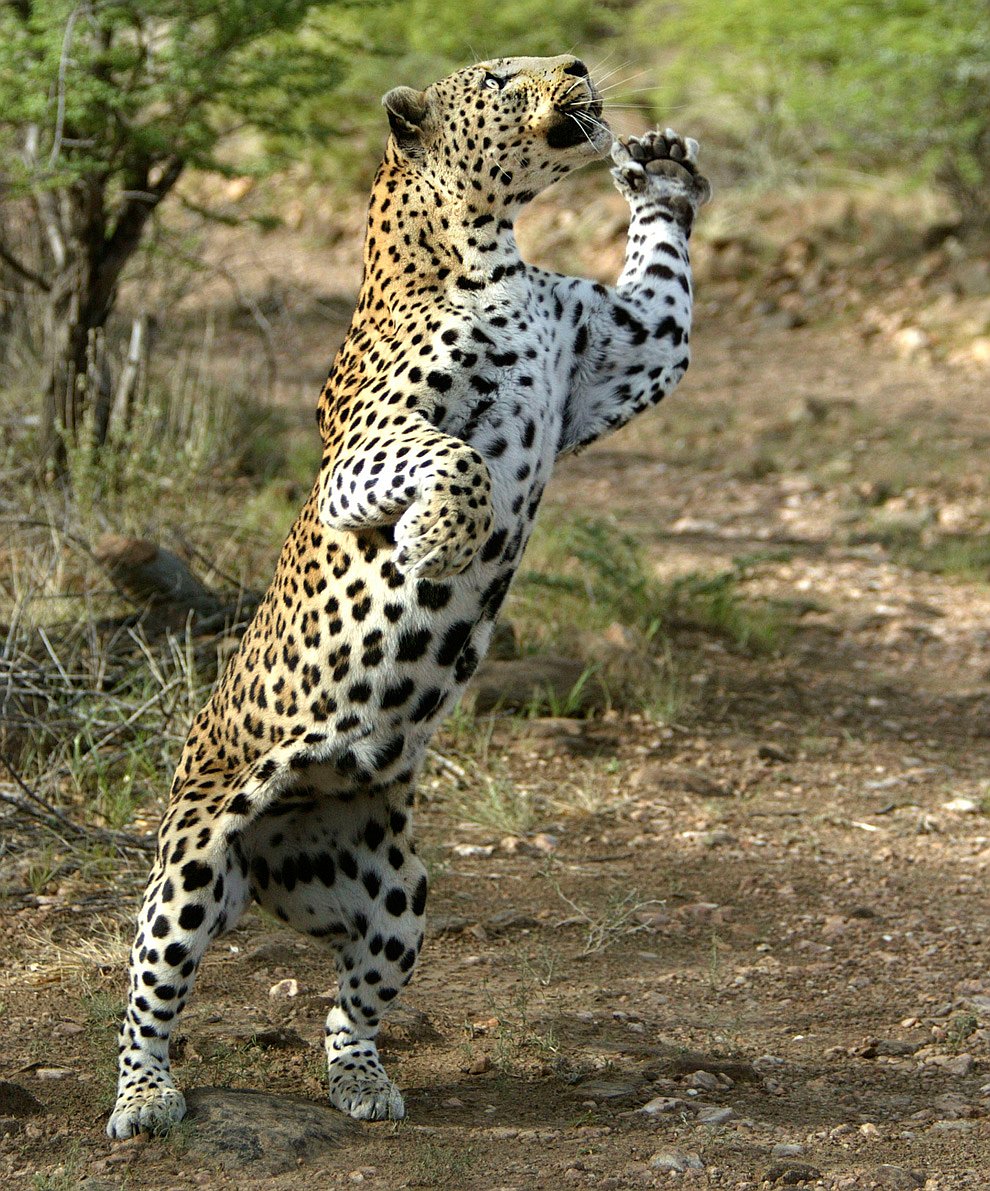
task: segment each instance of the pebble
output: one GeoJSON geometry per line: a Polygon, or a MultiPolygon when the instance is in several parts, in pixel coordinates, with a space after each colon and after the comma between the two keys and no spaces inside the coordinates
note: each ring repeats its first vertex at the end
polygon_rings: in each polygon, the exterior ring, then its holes
{"type": "Polygon", "coordinates": [[[704,1170],[704,1165],[699,1154],[693,1151],[669,1150],[659,1152],[653,1155],[649,1161],[650,1168],[654,1170],[679,1173],[689,1170],[704,1170]]]}
{"type": "Polygon", "coordinates": [[[975,814],[979,809],[979,804],[975,801],[971,799],[963,797],[957,797],[943,804],[943,809],[956,813],[975,814]]]}
{"type": "Polygon", "coordinates": [[[549,854],[557,850],[559,846],[559,839],[554,835],[544,832],[540,832],[532,836],[529,842],[536,851],[543,854],[549,854]]]}
{"type": "Polygon", "coordinates": [[[456,855],[464,858],[477,857],[486,857],[491,856],[494,851],[494,845],[456,844],[452,846],[452,850],[456,855]]]}
{"type": "Polygon", "coordinates": [[[297,997],[299,991],[299,985],[297,980],[293,978],[288,978],[279,981],[269,989],[269,996],[277,999],[297,997]]]}
{"type": "Polygon", "coordinates": [[[653,1116],[664,1114],[686,1112],[693,1114],[696,1106],[680,1098],[659,1096],[652,1099],[641,1107],[638,1112],[653,1116]]]}

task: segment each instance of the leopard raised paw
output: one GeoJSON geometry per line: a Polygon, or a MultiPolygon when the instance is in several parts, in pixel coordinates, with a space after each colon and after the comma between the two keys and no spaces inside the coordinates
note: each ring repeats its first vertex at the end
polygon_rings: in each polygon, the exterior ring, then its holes
{"type": "Polygon", "coordinates": [[[611,172],[620,190],[632,201],[637,198],[652,197],[662,198],[677,215],[679,206],[689,222],[700,207],[712,199],[711,183],[699,172],[697,164],[698,142],[690,137],[683,137],[669,128],[664,131],[652,130],[640,137],[633,136],[617,139],[611,150],[613,165],[611,172]]]}

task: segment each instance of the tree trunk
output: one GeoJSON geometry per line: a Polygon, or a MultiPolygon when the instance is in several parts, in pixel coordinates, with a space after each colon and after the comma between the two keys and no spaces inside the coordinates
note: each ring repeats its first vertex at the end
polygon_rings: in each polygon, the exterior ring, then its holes
{"type": "Polygon", "coordinates": [[[103,332],[115,305],[118,283],[124,268],[138,248],[150,214],[177,181],[185,164],[179,159],[170,159],[157,182],[149,187],[147,166],[141,169],[125,190],[129,196],[120,208],[112,230],[108,235],[106,183],[98,176],[78,185],[67,195],[70,223],[65,233],[65,260],[50,289],[46,332],[49,366],[43,406],[43,432],[46,461],[61,475],[65,469],[67,444],[78,444],[87,419],[92,429],[92,446],[97,449],[103,446],[109,433],[113,405],[112,382],[106,356],[103,332]]]}

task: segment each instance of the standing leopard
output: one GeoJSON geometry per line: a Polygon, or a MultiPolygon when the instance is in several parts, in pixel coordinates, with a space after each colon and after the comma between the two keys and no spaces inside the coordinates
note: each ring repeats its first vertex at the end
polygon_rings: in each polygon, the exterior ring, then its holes
{"type": "Polygon", "coordinates": [[[672,391],[687,369],[692,294],[687,244],[694,215],[711,191],[695,167],[697,144],[669,131],[616,141],[602,118],[602,101],[584,63],[571,57],[498,59],[459,71],[422,91],[399,86],[384,97],[391,133],[370,199],[362,286],[353,319],[318,402],[323,455],[314,487],[285,542],[270,589],[207,705],[195,717],[176,772],[131,953],[129,1003],[119,1036],[119,1088],[107,1133],[116,1138],[166,1129],[184,1116],[185,1104],[169,1073],[169,1039],[209,942],[233,927],[252,898],[285,923],[333,948],[341,987],[325,1027],[330,1102],[357,1119],[401,1118],[404,1100],[381,1066],[375,1041],[382,1015],[410,979],[422,942],[428,877],[412,841],[413,790],[429,742],[485,653],[496,618],[524,550],[555,460],[618,428],[672,391]],[[611,148],[614,181],[632,209],[625,265],[616,288],[546,272],[521,261],[512,229],[520,209],[542,189],[611,148]]]}

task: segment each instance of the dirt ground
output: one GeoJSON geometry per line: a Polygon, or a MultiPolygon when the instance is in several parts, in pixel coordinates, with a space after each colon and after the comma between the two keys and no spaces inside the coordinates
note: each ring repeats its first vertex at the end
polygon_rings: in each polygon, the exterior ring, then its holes
{"type": "MultiPolygon", "coordinates": [[[[984,577],[909,566],[895,548],[907,529],[964,542],[987,531],[988,374],[898,357],[885,342],[865,342],[853,320],[796,327],[701,306],[692,375],[663,408],[560,469],[546,512],[577,507],[636,536],[660,578],[744,563],[745,596],[773,602],[786,629],[779,647],[757,653],[700,631],[672,637],[683,688],[675,715],[617,709],[589,719],[497,717],[447,729],[437,746],[446,759],[425,777],[418,828],[432,873],[431,930],[416,978],[384,1034],[384,1059],[407,1098],[407,1121],[364,1125],[342,1140],[333,1161],[259,1179],[248,1165],[190,1159],[186,1125],[175,1138],[110,1144],[103,1131],[112,1096],[114,1031],[123,985],[122,946],[143,880],[142,862],[123,864],[110,889],[71,875],[38,891],[8,887],[0,936],[1,1072],[45,1105],[0,1136],[0,1171],[9,1185],[45,1188],[327,1186],[487,1188],[658,1187],[990,1188],[990,783],[990,589],[984,577]],[[468,814],[471,778],[488,766],[507,787],[484,814],[468,814]]],[[[176,1073],[182,1087],[249,1087],[322,1100],[322,1024],[332,991],[332,966],[317,948],[254,912],[211,952],[182,1026],[176,1073]],[[296,980],[295,996],[270,995],[282,980],[296,980]]]]}

